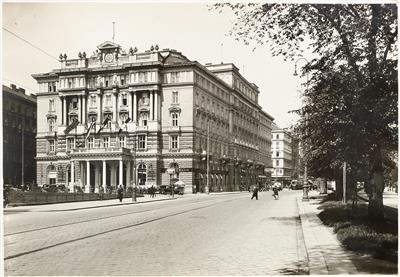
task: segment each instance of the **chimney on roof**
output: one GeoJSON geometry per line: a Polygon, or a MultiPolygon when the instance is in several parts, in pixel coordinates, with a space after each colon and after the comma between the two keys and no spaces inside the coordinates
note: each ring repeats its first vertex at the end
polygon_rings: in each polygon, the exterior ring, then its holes
{"type": "Polygon", "coordinates": [[[15,84],[11,84],[11,88],[12,90],[16,90],[17,88],[15,84]]]}
{"type": "Polygon", "coordinates": [[[18,88],[18,91],[24,94],[25,94],[25,89],[21,88],[18,88]]]}

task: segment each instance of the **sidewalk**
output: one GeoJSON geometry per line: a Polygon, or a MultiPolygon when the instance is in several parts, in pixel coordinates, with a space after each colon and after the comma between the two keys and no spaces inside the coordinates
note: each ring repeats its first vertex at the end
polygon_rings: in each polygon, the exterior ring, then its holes
{"type": "Polygon", "coordinates": [[[152,198],[147,194],[143,197],[138,197],[136,202],[132,202],[132,198],[124,198],[120,203],[118,199],[101,200],[93,201],[70,202],[53,204],[33,205],[26,206],[8,207],[2,210],[6,213],[9,212],[26,212],[30,211],[34,212],[53,211],[69,211],[96,208],[114,206],[132,205],[133,204],[153,202],[157,201],[174,200],[182,196],[174,196],[174,199],[169,195],[156,194],[158,195],[154,198],[152,198]]]}
{"type": "Polygon", "coordinates": [[[146,194],[142,197],[137,197],[137,202],[132,202],[132,198],[124,198],[120,203],[118,199],[101,200],[91,201],[83,201],[60,203],[52,204],[32,205],[9,207],[2,210],[6,213],[9,212],[24,212],[35,211],[39,212],[48,211],[69,211],[87,209],[115,206],[129,205],[141,203],[155,202],[158,201],[175,200],[179,198],[195,198],[216,195],[236,194],[241,192],[223,192],[219,193],[213,193],[207,194],[203,193],[178,195],[175,194],[172,199],[171,195],[157,194],[155,198],[151,198],[150,195],[146,194]]]}
{"type": "Polygon", "coordinates": [[[318,217],[317,214],[322,210],[318,210],[317,208],[321,199],[318,192],[314,191],[309,191],[309,197],[315,198],[308,201],[302,201],[302,194],[297,199],[297,200],[306,249],[309,262],[309,275],[315,275],[338,274],[361,274],[364,272],[359,272],[351,260],[352,256],[351,252],[345,250],[337,239],[331,228],[324,225],[318,217]]]}

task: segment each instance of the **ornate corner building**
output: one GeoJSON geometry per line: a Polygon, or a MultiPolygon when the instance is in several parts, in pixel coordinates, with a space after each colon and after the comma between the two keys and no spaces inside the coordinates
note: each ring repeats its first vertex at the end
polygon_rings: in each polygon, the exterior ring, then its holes
{"type": "Polygon", "coordinates": [[[266,168],[271,168],[271,126],[273,118],[264,111],[258,103],[259,88],[245,79],[233,64],[202,65],[195,61],[191,61],[175,50],[169,49],[158,50],[158,46],[142,53],[131,47],[127,53],[118,45],[107,41],[100,45],[94,54],[87,58],[85,52],[79,54],[77,59],[68,59],[66,54],[60,55],[61,67],[48,73],[31,75],[38,81],[40,91],[37,95],[37,181],[39,185],[49,184],[64,185],[72,191],[79,186],[87,192],[97,192],[100,186],[113,187],[121,184],[126,188],[134,186],[170,186],[171,179],[184,185],[186,193],[206,191],[207,163],[209,167],[209,191],[236,191],[266,180],[266,168]],[[172,177],[169,167],[175,169],[172,177]]]}

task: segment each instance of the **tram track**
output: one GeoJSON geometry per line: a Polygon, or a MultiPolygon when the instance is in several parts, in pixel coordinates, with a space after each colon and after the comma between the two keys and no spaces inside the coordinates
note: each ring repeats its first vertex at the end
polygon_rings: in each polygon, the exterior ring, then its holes
{"type": "MultiPolygon", "coordinates": [[[[107,230],[90,234],[76,238],[56,243],[26,251],[14,254],[4,257],[4,260],[9,260],[17,258],[23,256],[53,248],[67,244],[91,238],[114,232],[120,231],[126,229],[132,228],[143,225],[162,220],[188,213],[215,206],[221,204],[238,200],[236,199],[231,199],[227,200],[219,201],[218,202],[207,205],[169,214],[160,216],[150,219],[120,227],[114,228],[107,230]]],[[[120,214],[116,215],[100,218],[102,219],[96,219],[54,226],[44,227],[48,229],[68,226],[71,225],[75,225],[85,223],[96,220],[108,219],[122,216],[124,215],[120,214]]],[[[45,229],[43,228],[38,228],[30,231],[28,230],[15,233],[13,235],[25,234],[30,232],[31,233],[45,229]]],[[[198,204],[202,204],[213,201],[215,200],[208,200],[208,201],[192,203],[179,208],[184,208],[191,205],[198,204]]],[[[151,210],[144,211],[127,213],[123,214],[126,215],[147,212],[151,210]]],[[[163,210],[161,208],[155,210],[163,210]]],[[[155,211],[153,208],[151,211],[155,211]]],[[[10,237],[12,234],[8,234],[10,237]]]]}

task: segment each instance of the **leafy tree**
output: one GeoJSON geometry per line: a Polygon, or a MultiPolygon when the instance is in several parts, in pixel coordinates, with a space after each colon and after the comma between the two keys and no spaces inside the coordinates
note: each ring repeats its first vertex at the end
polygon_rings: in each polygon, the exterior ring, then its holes
{"type": "Polygon", "coordinates": [[[309,90],[305,94],[306,105],[300,110],[301,119],[298,129],[302,131],[303,140],[308,144],[307,160],[311,169],[315,173],[327,175],[336,175],[343,161],[351,163],[353,175],[363,175],[367,170],[370,190],[369,215],[376,219],[383,219],[383,205],[382,196],[384,185],[384,166],[389,154],[397,145],[397,93],[398,89],[397,70],[397,6],[393,4],[229,4],[224,3],[212,6],[218,10],[230,9],[237,15],[230,34],[247,44],[254,42],[260,45],[269,44],[273,55],[280,55],[292,60],[311,50],[315,57],[304,68],[303,74],[310,73],[312,77],[308,83],[309,90]]]}

